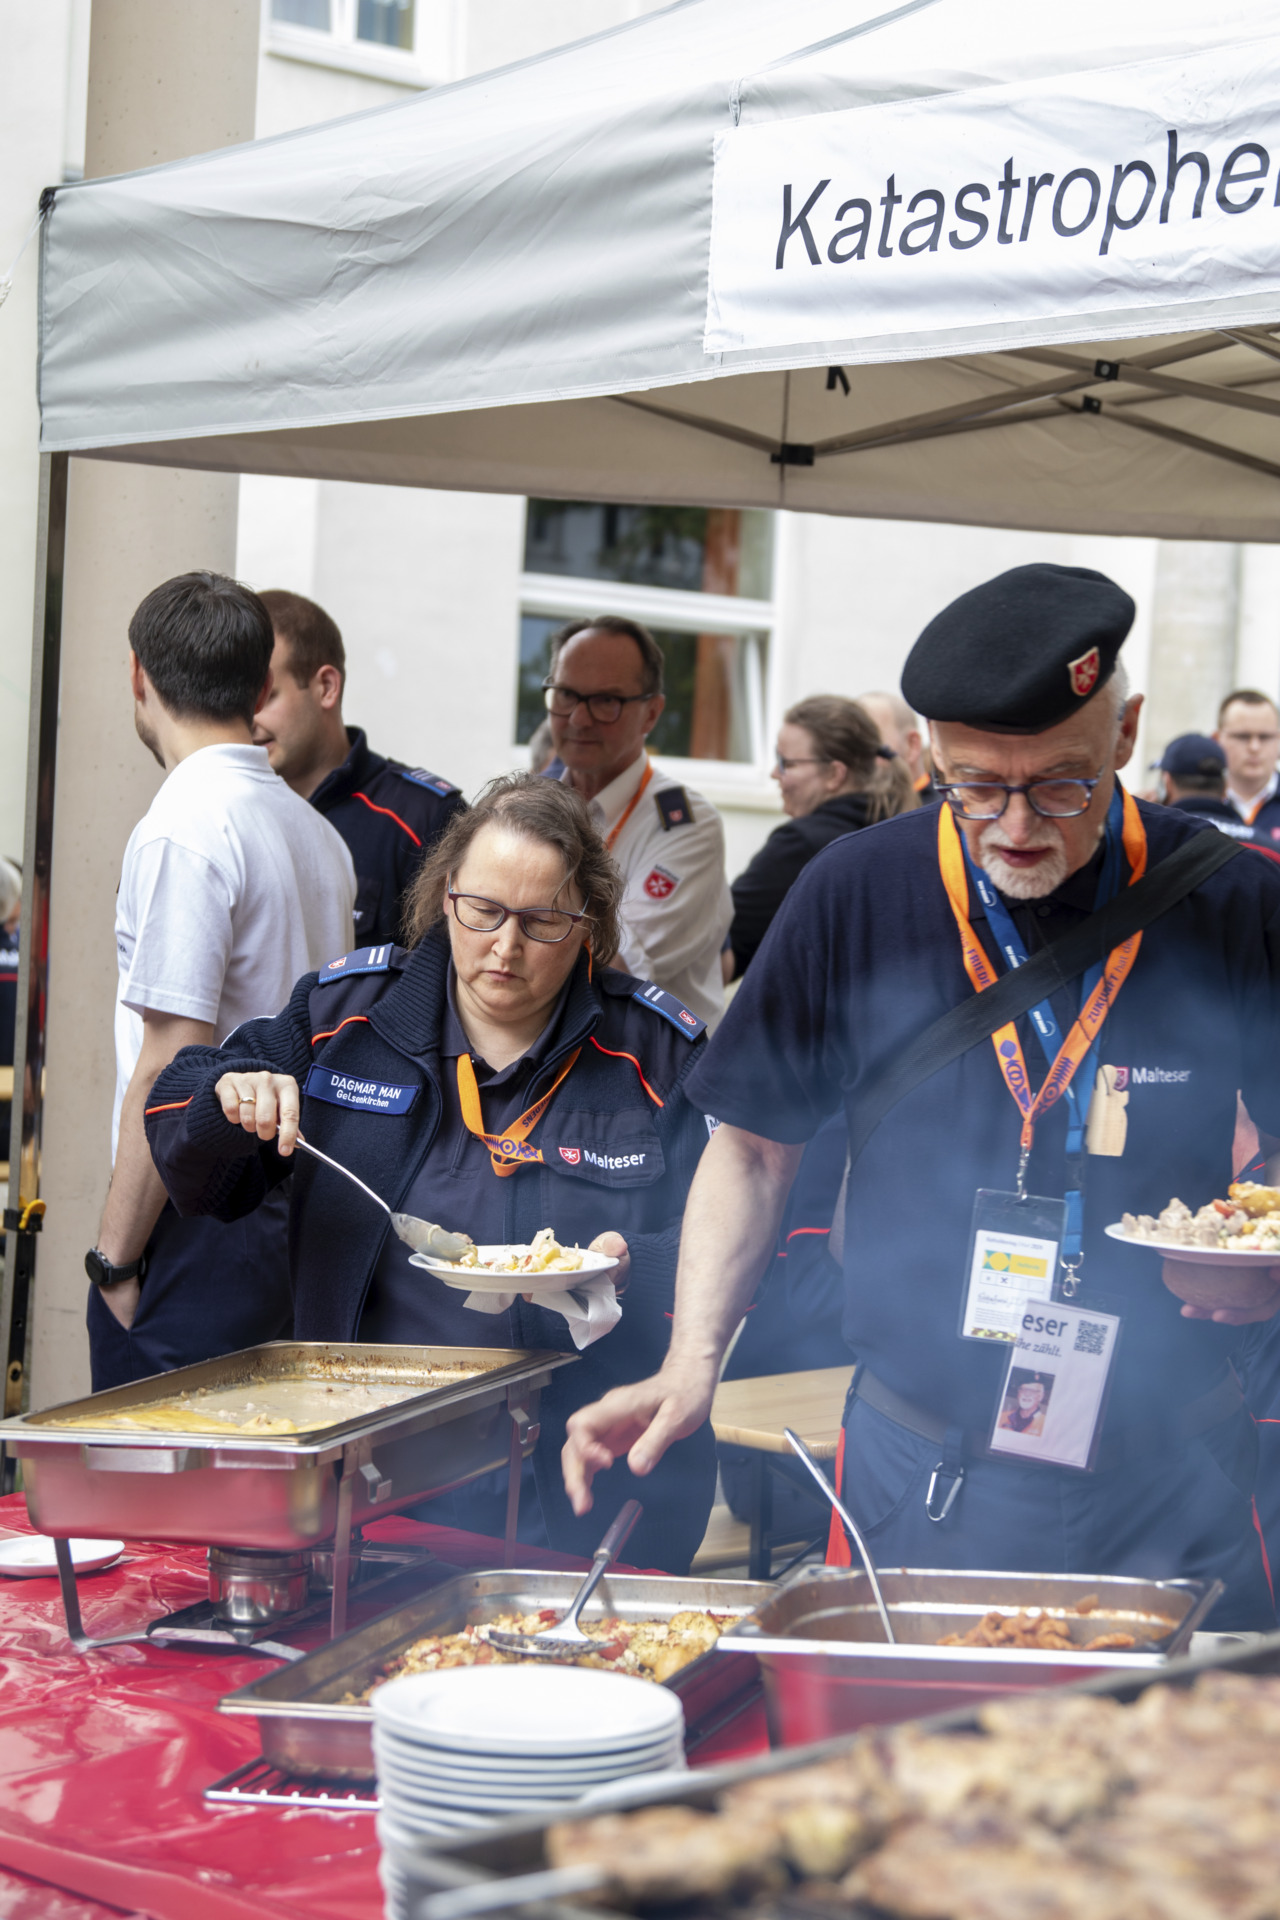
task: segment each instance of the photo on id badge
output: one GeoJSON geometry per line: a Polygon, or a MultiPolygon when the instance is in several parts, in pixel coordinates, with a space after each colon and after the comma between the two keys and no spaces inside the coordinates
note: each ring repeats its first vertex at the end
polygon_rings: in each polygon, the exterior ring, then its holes
{"type": "Polygon", "coordinates": [[[988,1446],[991,1451],[1051,1465],[1090,1470],[1095,1462],[1121,1323],[1120,1317],[1097,1307],[1035,1302],[1027,1305],[1006,1366],[988,1446]]]}

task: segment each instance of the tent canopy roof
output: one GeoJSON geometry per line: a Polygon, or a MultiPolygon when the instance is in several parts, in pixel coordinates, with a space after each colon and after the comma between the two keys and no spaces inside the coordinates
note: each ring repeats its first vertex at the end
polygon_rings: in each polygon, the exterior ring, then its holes
{"type": "MultiPolygon", "coordinates": [[[[869,261],[803,280],[805,232],[792,232],[786,286],[838,286],[839,335],[716,332],[718,259],[732,253],[731,220],[712,205],[721,167],[778,136],[800,200],[814,182],[806,142],[833,138],[846,155],[887,125],[921,131],[953,108],[979,126],[1021,112],[1025,161],[1062,100],[1152,98],[1145,120],[1160,149],[1181,73],[1193,132],[1199,74],[1280,72],[1277,16],[1265,0],[1152,0],[1080,0],[1070,9],[1028,8],[1023,0],[915,0],[883,10],[852,0],[680,0],[678,5],[565,49],[346,120],[130,175],[59,189],[43,238],[41,380],[44,449],[200,467],[568,497],[739,504],[1077,531],[1271,540],[1280,537],[1280,347],[1268,331],[1280,312],[1280,223],[1268,184],[1249,223],[1206,209],[1197,274],[1140,285],[1145,259],[1173,230],[1155,214],[1131,241],[1122,219],[1089,300],[1053,283],[977,318],[921,272],[917,303],[890,328],[872,299],[869,261]],[[1247,233],[1277,260],[1276,273],[1215,273],[1215,250],[1247,233]]],[[[1128,155],[1085,128],[1109,215],[1128,155]]],[[[935,237],[924,269],[957,274],[965,263],[935,237]]],[[[1024,267],[1036,247],[997,254],[993,232],[981,265],[1024,267]]],[[[1280,158],[1280,108],[1271,108],[1268,157],[1280,158]]],[[[780,226],[770,187],[769,250],[780,226]]],[[[776,295],[770,258],[759,299],[776,295]]]]}

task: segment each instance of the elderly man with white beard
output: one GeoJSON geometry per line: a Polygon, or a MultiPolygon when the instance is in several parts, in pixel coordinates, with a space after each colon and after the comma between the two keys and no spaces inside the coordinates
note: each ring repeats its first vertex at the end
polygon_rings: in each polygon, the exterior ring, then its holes
{"type": "Polygon", "coordinates": [[[1195,1209],[1228,1191],[1238,1091],[1259,1129],[1272,1178],[1280,1164],[1280,872],[1175,811],[1135,802],[1116,778],[1132,756],[1140,708],[1117,661],[1136,609],[1121,588],[1094,571],[1040,564],[1016,569],[962,596],[925,628],[903,671],[902,694],[928,720],[942,807],[904,815],[824,849],[795,884],[688,1090],[718,1120],[686,1207],[671,1347],[661,1372],[574,1415],[563,1465],[577,1511],[590,1508],[592,1476],[624,1453],[640,1475],[707,1415],[724,1351],[765,1267],[804,1142],[843,1105],[853,1154],[833,1231],[845,1272],[844,1337],[857,1356],[836,1467],[844,1495],[881,1565],[1222,1580],[1215,1627],[1269,1629],[1276,1615],[1251,1508],[1257,1442],[1231,1362],[1247,1326],[1280,1310],[1280,1266],[1227,1270],[1173,1262],[1105,1233],[1127,1213],[1159,1213],[1175,1195],[1195,1209]],[[1046,1383],[1043,1431],[1013,1431],[999,1416],[1023,1369],[1046,1383]]]}

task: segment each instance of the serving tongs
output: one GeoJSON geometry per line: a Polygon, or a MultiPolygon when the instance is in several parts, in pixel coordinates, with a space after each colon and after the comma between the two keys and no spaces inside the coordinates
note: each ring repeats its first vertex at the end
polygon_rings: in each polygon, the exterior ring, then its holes
{"type": "Polygon", "coordinates": [[[621,1551],[643,1511],[642,1504],[632,1498],[621,1508],[595,1552],[591,1567],[562,1619],[532,1634],[491,1627],[484,1629],[484,1638],[499,1651],[530,1657],[557,1660],[570,1660],[600,1644],[578,1626],[580,1615],[606,1570],[621,1551]]]}
{"type": "Polygon", "coordinates": [[[299,1132],[295,1141],[295,1146],[350,1181],[388,1216],[399,1239],[415,1251],[436,1259],[457,1262],[474,1244],[470,1236],[450,1232],[414,1216],[392,1210],[384,1200],[346,1167],[312,1145],[299,1132]]]}

